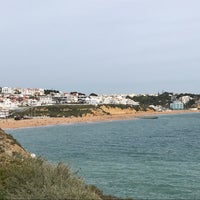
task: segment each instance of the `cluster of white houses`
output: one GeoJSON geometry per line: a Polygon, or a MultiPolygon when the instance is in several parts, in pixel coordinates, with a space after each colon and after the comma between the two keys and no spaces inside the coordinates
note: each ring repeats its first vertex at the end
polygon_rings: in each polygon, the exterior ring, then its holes
{"type": "Polygon", "coordinates": [[[9,115],[9,111],[18,109],[20,107],[51,105],[58,104],[89,104],[93,105],[106,104],[114,104],[135,105],[135,106],[140,104],[128,98],[125,97],[128,95],[97,95],[93,93],[89,95],[88,96],[82,93],[74,92],[72,92],[68,93],[59,91],[55,92],[51,92],[47,94],[45,93],[45,89],[31,88],[20,88],[2,87],[0,93],[0,116],[1,118],[6,116],[9,115]]]}
{"type": "MultiPolygon", "coordinates": [[[[86,95],[82,93],[74,92],[67,93],[65,92],[51,90],[47,93],[45,89],[33,88],[20,88],[2,87],[0,90],[0,118],[8,116],[10,111],[18,109],[19,107],[40,106],[46,105],[63,104],[88,104],[92,105],[107,104],[118,104],[138,106],[140,102],[136,102],[129,98],[127,98],[128,94],[122,95],[98,95],[93,93],[89,95],[86,95]]],[[[170,109],[177,110],[184,109],[184,104],[188,102],[192,97],[186,96],[179,100],[176,100],[170,104],[170,109]]],[[[154,106],[153,104],[153,108],[159,111],[163,111],[162,107],[158,105],[154,106]]]]}

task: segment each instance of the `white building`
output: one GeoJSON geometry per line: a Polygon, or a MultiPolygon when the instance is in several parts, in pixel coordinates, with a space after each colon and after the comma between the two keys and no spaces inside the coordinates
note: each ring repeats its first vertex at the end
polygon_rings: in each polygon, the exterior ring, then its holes
{"type": "Polygon", "coordinates": [[[39,96],[44,95],[44,89],[38,88],[19,88],[17,89],[22,95],[35,96],[39,96]]]}
{"type": "Polygon", "coordinates": [[[76,95],[71,94],[67,93],[65,93],[66,101],[68,103],[73,103],[71,104],[76,103],[78,102],[78,96],[76,95]]]}
{"type": "Polygon", "coordinates": [[[102,104],[113,104],[113,97],[109,96],[103,96],[102,100],[102,104]]]}
{"type": "Polygon", "coordinates": [[[178,99],[184,104],[188,103],[191,99],[192,101],[192,97],[188,96],[183,96],[178,99]]]}
{"type": "Polygon", "coordinates": [[[45,96],[40,96],[39,99],[40,104],[43,105],[51,105],[55,104],[55,100],[54,102],[53,99],[51,95],[43,95],[45,96]]]}
{"type": "Polygon", "coordinates": [[[97,96],[88,96],[90,97],[86,97],[85,102],[86,100],[86,104],[95,105],[99,105],[102,101],[101,97],[97,96]]]}
{"type": "Polygon", "coordinates": [[[41,106],[41,102],[35,99],[28,99],[27,101],[27,105],[30,106],[41,106]]]}
{"type": "Polygon", "coordinates": [[[0,108],[0,118],[5,118],[9,116],[9,110],[7,109],[0,108]]]}
{"type": "Polygon", "coordinates": [[[10,87],[2,87],[2,94],[14,94],[14,89],[10,87]]]}
{"type": "Polygon", "coordinates": [[[0,107],[4,109],[10,110],[14,110],[18,108],[19,104],[19,102],[12,102],[10,99],[6,98],[4,100],[0,102],[0,107]]]}

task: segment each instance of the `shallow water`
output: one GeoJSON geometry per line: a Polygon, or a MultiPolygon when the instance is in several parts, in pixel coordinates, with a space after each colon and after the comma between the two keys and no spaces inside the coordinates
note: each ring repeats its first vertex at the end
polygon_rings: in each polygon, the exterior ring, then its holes
{"type": "Polygon", "coordinates": [[[73,170],[78,172],[88,184],[94,184],[107,193],[122,197],[132,197],[135,199],[200,199],[200,113],[193,114],[169,115],[159,116],[159,119],[143,119],[95,123],[50,126],[46,127],[6,130],[10,133],[29,151],[43,156],[52,162],[62,161],[70,164],[73,170]]]}

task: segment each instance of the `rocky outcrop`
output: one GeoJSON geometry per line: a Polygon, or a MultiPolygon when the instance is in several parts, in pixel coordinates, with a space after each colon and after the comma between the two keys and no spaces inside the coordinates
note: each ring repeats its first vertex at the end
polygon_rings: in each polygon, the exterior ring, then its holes
{"type": "Polygon", "coordinates": [[[125,108],[115,107],[107,106],[104,105],[100,107],[102,111],[110,114],[111,115],[119,115],[128,114],[132,114],[136,112],[136,110],[132,108],[128,107],[129,108],[125,108]]]}
{"type": "Polygon", "coordinates": [[[18,142],[18,141],[11,136],[12,135],[6,134],[1,128],[0,131],[0,156],[10,156],[8,157],[16,156],[29,157],[30,155],[31,154],[26,151],[24,149],[18,142]]]}
{"type": "Polygon", "coordinates": [[[93,115],[97,116],[108,115],[119,115],[132,114],[136,113],[136,110],[133,108],[129,107],[125,108],[121,108],[117,106],[101,105],[103,106],[99,106],[98,108],[92,110],[93,115]]]}

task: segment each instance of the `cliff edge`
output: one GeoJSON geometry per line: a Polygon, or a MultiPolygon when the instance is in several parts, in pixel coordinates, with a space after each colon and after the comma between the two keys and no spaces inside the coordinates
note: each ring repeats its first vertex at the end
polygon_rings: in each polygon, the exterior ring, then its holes
{"type": "Polygon", "coordinates": [[[18,156],[16,155],[23,157],[29,157],[31,156],[30,153],[29,153],[18,143],[16,139],[12,138],[14,137],[10,135],[5,133],[1,128],[0,130],[0,154],[1,158],[3,156],[10,156],[8,157],[18,156]]]}

